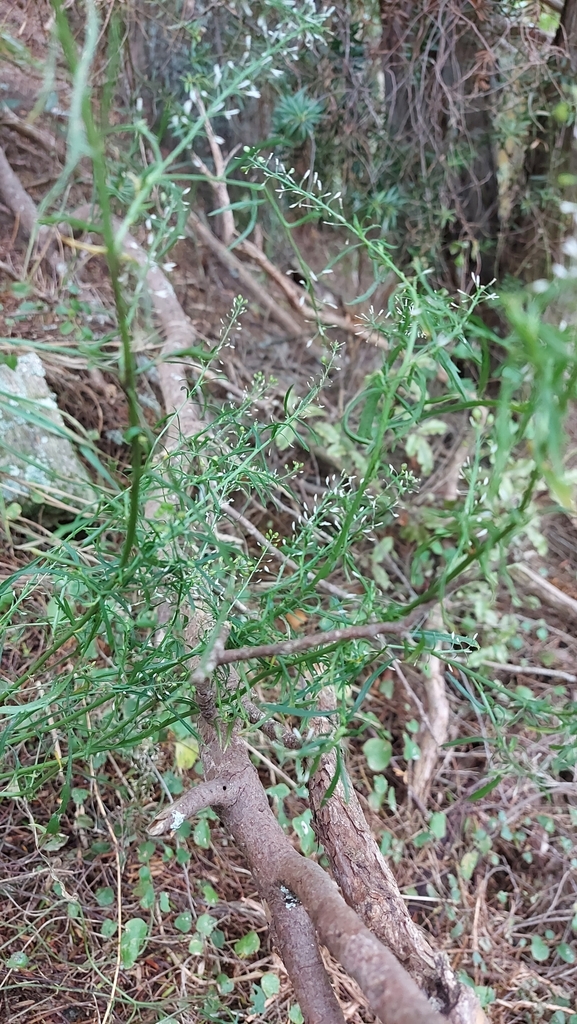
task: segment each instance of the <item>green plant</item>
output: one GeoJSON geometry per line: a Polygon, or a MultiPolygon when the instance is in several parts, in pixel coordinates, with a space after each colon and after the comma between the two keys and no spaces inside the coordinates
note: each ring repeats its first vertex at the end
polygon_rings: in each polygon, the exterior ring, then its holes
{"type": "Polygon", "coordinates": [[[314,132],[323,117],[324,103],[308,96],[306,89],[302,89],[291,95],[283,96],[276,105],[273,115],[272,124],[274,134],[280,136],[289,144],[293,146],[302,145],[314,132]]]}
{"type": "MultiPolygon", "coordinates": [[[[546,314],[572,282],[571,273],[544,287],[501,297],[482,287],[459,299],[432,286],[426,267],[405,273],[378,232],[392,227],[403,204],[400,192],[384,192],[374,202],[375,222],[350,217],[314,174],[299,182],[284,167],[249,148],[226,170],[226,182],[244,189],[247,197],[227,209],[251,215],[247,226],[264,214],[293,242],[295,228],[314,218],[347,236],[374,267],[376,287],[388,271],[400,280],[387,311],[363,313],[358,325],[381,340],[384,358],[347,402],[342,422],[321,407],[341,372],[332,347],[305,391],[284,393],[271,420],[266,400],[275,388],[260,376],[234,402],[214,398],[207,387],[224,347],[241,324],[247,305],[238,299],[213,349],[195,346],[175,355],[195,360],[186,398],[203,412],[194,436],[181,435],[173,449],[162,447],[177,418],[147,426],[138,387],[155,358],[137,362],[132,334],[141,319],[145,269],[124,267],[123,238],[138,224],[146,230],[150,265],[165,258],[187,219],[182,184],[212,181],[205,171],[181,175],[176,163],[240,97],[252,97],[269,78],[271,60],[324,24],[311,8],[270,7],[276,34],[253,59],[208,76],[197,67],[172,127],[176,141],[168,157],[143,118],[122,127],[132,139],[128,154],[110,162],[86,85],[97,38],[96,14],[90,9],[85,48],[77,55],[64,10],[56,3],[58,33],[74,82],[75,108],[82,120],[71,128],[71,155],[92,157],[99,215],[83,226],[101,229],[115,300],[116,334],[92,337],[81,324],[87,308],[73,296],[60,306],[65,338],[96,367],[115,374],[127,398],[130,465],[118,474],[91,438],[69,429],[70,438],[100,474],[98,507],[56,526],[48,540],[33,534],[33,557],[0,583],[3,644],[22,659],[19,674],[1,685],[0,775],[4,799],[31,801],[51,782],[59,797],[46,821],[31,821],[35,843],[45,853],[65,848],[70,810],[87,834],[86,859],[112,853],[112,839],[96,835],[91,817],[80,811],[110,751],[144,764],[163,745],[173,757],[159,778],[170,796],[182,791],[182,771],[198,769],[198,698],[190,680],[192,659],[209,659],[225,622],[229,649],[280,644],[280,652],[239,663],[239,689],[230,690],[223,670],[214,675],[222,731],[251,728],[243,698],[256,689],[264,716],[279,719],[297,734],[299,748],[274,747],[285,768],[294,773],[299,800],[320,755],[336,748],[338,783],[342,740],[357,744],[371,773],[369,805],[374,812],[396,813],[397,797],[390,766],[407,773],[422,753],[414,707],[397,729],[385,729],[369,705],[371,687],[396,657],[417,665],[434,653],[457,671],[455,689],[482,720],[490,760],[477,797],[487,794],[506,774],[545,783],[574,767],[576,719],[570,695],[562,686],[545,695],[497,682],[482,671],[486,654],[505,661],[522,624],[521,614],[498,615],[492,605],[498,574],[521,537],[543,550],[535,496],[547,490],[567,505],[572,495],[563,464],[565,420],[577,383],[574,328],[549,325],[546,314]],[[411,497],[435,461],[429,438],[444,433],[448,417],[461,417],[471,442],[458,497],[430,508],[411,508],[411,497]],[[308,621],[320,632],[379,621],[395,624],[420,611],[422,620],[382,650],[364,637],[285,654],[281,647],[295,622],[308,621]],[[221,528],[227,506],[278,508],[288,500],[300,511],[250,546],[221,528]],[[341,472],[306,506],[298,489],[304,461],[315,444],[341,466],[341,472]],[[321,690],[330,683],[338,696],[334,735],[323,739],[309,732],[321,690]],[[181,637],[193,609],[208,610],[214,630],[189,650],[181,637]],[[410,548],[404,589],[392,582],[381,562],[401,541],[410,548]],[[555,738],[552,750],[535,765],[523,748],[523,736],[545,733],[555,738]],[[503,338],[482,321],[482,307],[499,308],[510,324],[503,338]],[[441,604],[446,624],[430,628],[425,618],[433,602],[441,604]],[[141,141],[150,146],[150,162],[138,168],[141,141]],[[482,647],[472,636],[482,626],[482,647]]],[[[128,971],[143,957],[158,907],[194,957],[223,948],[226,938],[214,915],[173,907],[167,893],[156,886],[150,860],[160,853],[151,841],[140,845],[133,894],[148,921],[134,911],[118,934],[120,963],[128,971]]],[[[321,125],[324,107],[301,90],[277,105],[275,129],[296,146],[321,125]]],[[[167,845],[161,856],[186,870],[193,849],[208,850],[213,842],[211,810],[178,828],[175,850],[167,845]]],[[[451,878],[453,900],[484,858],[495,866],[492,832],[475,828],[451,878]]],[[[386,830],[380,848],[397,863],[407,848],[428,848],[446,837],[447,815],[436,810],[407,844],[386,830]]],[[[282,827],[296,831],[304,855],[318,854],[309,808],[296,815],[283,805],[291,790],[279,783],[270,789],[282,827]]],[[[531,943],[532,960],[544,963],[553,950],[568,964],[574,948],[563,937],[534,934],[531,943]]],[[[258,1014],[278,991],[278,977],[267,971],[250,993],[251,1007],[258,1014]]],[[[213,1015],[235,983],[219,970],[202,1012],[213,1015]]],[[[250,927],[231,947],[241,959],[260,951],[260,936],[250,927]]],[[[9,505],[4,511],[5,532],[31,529],[9,505]]],[[[45,221],[78,225],[74,216],[46,204],[45,221]]],[[[499,823],[500,837],[528,855],[523,836],[499,823]]],[[[100,885],[95,902],[104,911],[116,899],[113,887],[100,885]]],[[[18,343],[54,356],[64,347],[23,339],[18,343]]],[[[106,916],[98,934],[111,940],[118,923],[106,916]]],[[[7,960],[11,970],[27,966],[26,952],[7,960]]],[[[210,907],[219,899],[208,884],[202,894],[210,907]]],[[[41,314],[36,304],[22,307],[17,316],[41,314]]],[[[69,900],[69,918],[80,918],[77,901],[69,900]]],[[[290,1020],[303,1019],[295,1005],[290,1020]]]]}

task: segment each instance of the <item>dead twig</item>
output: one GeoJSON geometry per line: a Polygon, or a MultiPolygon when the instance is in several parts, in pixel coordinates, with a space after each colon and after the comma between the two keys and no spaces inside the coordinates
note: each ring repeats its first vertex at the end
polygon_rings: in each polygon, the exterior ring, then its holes
{"type": "Polygon", "coordinates": [[[194,155],[193,160],[207,177],[211,184],[221,211],[219,215],[222,226],[222,241],[227,247],[232,242],[235,232],[234,214],[230,208],[230,199],[225,179],[226,165],[210,120],[206,114],[206,109],[202,100],[197,91],[195,98],[195,103],[204,121],[204,125],[215,167],[215,172],[213,176],[198,156],[194,155]]]}
{"type": "MultiPolygon", "coordinates": [[[[248,518],[226,503],[222,503],[219,508],[227,517],[238,523],[252,536],[258,541],[259,545],[276,559],[294,571],[299,571],[300,567],[289,557],[285,555],[277,548],[252,524],[248,518]]],[[[342,600],[349,600],[353,595],[325,580],[318,580],[317,588],[337,597],[342,600]]],[[[310,579],[314,579],[314,573],[310,572],[306,575],[310,579]]]]}
{"type": "MultiPolygon", "coordinates": [[[[270,301],[268,295],[262,292],[258,284],[250,274],[250,284],[246,269],[241,275],[242,263],[234,257],[229,248],[236,234],[233,212],[230,208],[230,199],[225,178],[226,164],[202,100],[197,95],[195,102],[204,120],[205,128],[215,167],[214,175],[201,158],[194,154],[193,161],[207,179],[213,190],[219,205],[223,228],[223,247],[216,246],[205,234],[203,239],[234,276],[239,275],[244,284],[257,298],[261,305],[270,301]]],[[[261,248],[246,238],[238,244],[237,251],[242,252],[261,268],[277,285],[293,308],[308,322],[321,324],[327,327],[337,328],[361,337],[379,347],[387,349],[387,342],[375,332],[366,329],[351,319],[307,303],[307,295],[269,260],[261,248]]],[[[199,233],[199,224],[203,226],[201,221],[195,222],[196,215],[192,213],[189,219],[193,220],[196,232],[199,233]]],[[[287,325],[290,321],[281,309],[281,316],[287,325]]],[[[304,333],[301,326],[297,335],[304,333]]]]}
{"type": "MultiPolygon", "coordinates": [[[[425,696],[426,709],[421,706],[420,713],[423,727],[419,736],[420,758],[414,763],[411,789],[417,801],[421,801],[426,807],[441,748],[448,738],[450,715],[450,709],[446,691],[444,662],[434,655],[430,655],[422,679],[425,696]]],[[[442,630],[443,625],[438,607],[429,617],[427,625],[431,630],[442,630]]],[[[410,685],[399,668],[395,665],[398,676],[406,687],[410,685]]],[[[413,694],[413,700],[418,701],[417,697],[413,694]]]]}
{"type": "Polygon", "coordinates": [[[484,659],[482,664],[491,668],[511,674],[543,676],[550,678],[556,678],[561,679],[570,683],[577,683],[577,675],[560,670],[554,669],[549,669],[537,666],[526,666],[515,664],[496,662],[484,659]]]}
{"type": "Polygon", "coordinates": [[[55,155],[63,164],[66,156],[66,145],[64,140],[20,117],[11,110],[6,104],[2,103],[0,107],[0,123],[7,125],[21,135],[42,146],[50,155],[55,155]]]}

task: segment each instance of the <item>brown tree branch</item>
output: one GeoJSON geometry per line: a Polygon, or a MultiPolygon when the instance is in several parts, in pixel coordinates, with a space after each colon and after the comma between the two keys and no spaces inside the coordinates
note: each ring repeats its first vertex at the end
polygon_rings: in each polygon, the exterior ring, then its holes
{"type": "Polygon", "coordinates": [[[256,658],[280,656],[287,657],[321,646],[325,646],[356,639],[369,639],[388,634],[392,636],[410,636],[410,623],[379,622],[318,632],[284,641],[257,646],[246,646],[241,648],[224,650],[218,657],[217,665],[231,664],[256,658]]]}
{"type": "Polygon", "coordinates": [[[186,233],[192,236],[196,235],[213,253],[232,275],[236,279],[240,282],[253,298],[286,333],[289,337],[297,339],[302,337],[306,330],[305,326],[279,305],[278,301],[256,282],[255,278],[242,262],[217,238],[195,213],[191,212],[188,218],[186,233]]]}
{"type": "MultiPolygon", "coordinates": [[[[247,858],[262,899],[267,902],[271,913],[271,931],[292,983],[297,998],[307,1024],[344,1024],[344,1017],[329,980],[321,955],[313,925],[304,907],[293,905],[276,881],[268,873],[260,858],[247,858]]],[[[211,679],[201,672],[197,674],[196,693],[199,705],[205,709],[208,717],[200,718],[200,733],[202,741],[202,761],[206,777],[203,790],[187,805],[186,794],[177,803],[177,813],[187,806],[198,808],[198,802],[208,795],[208,788],[214,781],[217,805],[226,826],[226,808],[237,808],[245,829],[253,832],[258,840],[260,821],[251,823],[246,802],[247,765],[249,782],[261,793],[267,814],[279,829],[258,776],[249,759],[246,746],[239,739],[235,730],[230,744],[223,739],[218,729],[216,701],[211,679]]],[[[186,628],[185,639],[189,648],[195,648],[210,630],[212,625],[209,613],[198,607],[186,628]]],[[[163,832],[171,828],[170,821],[175,821],[173,804],[163,816],[163,832]]],[[[234,667],[230,672],[229,687],[234,690],[241,685],[234,667]]],[[[212,659],[222,637],[222,631],[210,653],[212,659]]],[[[200,669],[201,659],[196,658],[196,666],[200,669]]],[[[240,834],[232,834],[237,840],[240,834]]],[[[152,827],[159,821],[159,815],[152,827]]]]}
{"type": "Polygon", "coordinates": [[[36,235],[39,249],[38,259],[46,258],[56,276],[60,277],[61,265],[61,260],[58,254],[54,249],[54,233],[47,226],[37,226],[38,215],[35,203],[25,190],[6,157],[2,147],[0,147],[0,193],[15,216],[19,224],[30,239],[36,235]]]}
{"type": "MultiPolygon", "coordinates": [[[[345,768],[341,765],[341,777],[328,801],[326,795],[337,771],[337,761],[334,749],[322,754],[316,771],[309,781],[309,794],[314,816],[315,831],[329,858],[334,876],[348,904],[354,908],[367,926],[399,959],[411,976],[452,1024],[487,1024],[473,990],[458,982],[444,954],[435,952],[424,934],[412,920],[393,874],[381,853],[368,825],[359,801],[345,768]]],[[[319,710],[332,711],[336,704],[332,690],[326,687],[319,697],[319,710]]],[[[326,717],[311,720],[317,736],[330,732],[326,717]]]]}
{"type": "MultiPolygon", "coordinates": [[[[235,736],[224,751],[216,730],[205,723],[202,732],[207,748],[206,766],[209,779],[219,782],[234,780],[234,799],[224,807],[220,801],[216,806],[223,822],[246,857],[261,893],[276,891],[290,908],[297,910],[296,896],[307,912],[321,941],[358,983],[382,1024],[440,1024],[443,1020],[389,950],[384,947],[343,899],[334,883],[321,867],[296,852],[272,813],[266,794],[241,740],[235,736]]],[[[175,809],[183,806],[183,797],[151,824],[152,834],[157,835],[170,831],[175,809]]],[[[293,932],[291,945],[293,954],[306,964],[306,950],[300,951],[293,932]]]]}
{"type": "Polygon", "coordinates": [[[210,807],[219,809],[227,806],[239,798],[238,777],[231,777],[223,770],[216,779],[199,783],[161,811],[147,830],[151,835],[158,836],[170,831],[176,831],[185,820],[192,817],[201,810],[210,807]]]}
{"type": "MultiPolygon", "coordinates": [[[[422,684],[425,694],[425,707],[412,689],[397,660],[393,661],[393,667],[399,679],[418,709],[421,720],[421,727],[419,735],[420,758],[412,765],[412,775],[411,790],[417,802],[427,805],[431,785],[443,744],[447,741],[449,732],[450,711],[445,682],[445,663],[433,654],[427,658],[428,663],[422,675],[422,684]]],[[[438,606],[432,610],[425,627],[434,631],[442,631],[443,623],[438,606]]]]}
{"type": "Polygon", "coordinates": [[[280,743],[288,749],[299,749],[302,745],[303,739],[288,728],[283,729],[279,724],[272,719],[266,718],[263,712],[248,698],[243,698],[241,703],[249,721],[254,725],[258,726],[259,730],[274,742],[280,743]]]}
{"type": "Polygon", "coordinates": [[[301,904],[295,905],[288,892],[276,884],[265,886],[262,882],[259,888],[262,899],[266,901],[271,913],[271,935],[278,949],[282,951],[282,958],[292,983],[295,997],[305,1018],[306,1024],[345,1024],[345,1019],[327,974],[312,921],[305,907],[301,904]]]}

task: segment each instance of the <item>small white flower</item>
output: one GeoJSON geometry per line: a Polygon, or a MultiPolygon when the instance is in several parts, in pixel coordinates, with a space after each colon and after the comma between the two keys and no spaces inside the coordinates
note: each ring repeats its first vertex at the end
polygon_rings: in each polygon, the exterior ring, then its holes
{"type": "Polygon", "coordinates": [[[228,120],[237,115],[241,112],[238,108],[235,108],[230,110],[224,111],[224,117],[228,120]]]}
{"type": "Polygon", "coordinates": [[[218,64],[215,64],[213,68],[214,82],[215,86],[219,85],[222,78],[222,70],[218,64]]]}
{"type": "Polygon", "coordinates": [[[192,108],[193,103],[191,99],[187,99],[183,105],[183,111],[186,116],[190,115],[192,108]]]}
{"type": "Polygon", "coordinates": [[[143,102],[142,97],[138,97],[136,101],[136,111],[141,112],[143,108],[143,102]]]}
{"type": "Polygon", "coordinates": [[[573,258],[577,258],[577,238],[573,237],[568,237],[565,241],[563,245],[563,249],[564,253],[573,258]]]}
{"type": "Polygon", "coordinates": [[[171,821],[171,829],[174,831],[181,827],[184,822],[185,818],[181,811],[176,810],[172,812],[171,821]]]}

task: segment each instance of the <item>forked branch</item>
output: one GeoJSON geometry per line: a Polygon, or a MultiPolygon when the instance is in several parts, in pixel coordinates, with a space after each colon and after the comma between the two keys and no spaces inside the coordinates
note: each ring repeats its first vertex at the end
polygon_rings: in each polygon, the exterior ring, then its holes
{"type": "MultiPolygon", "coordinates": [[[[256,770],[251,763],[245,745],[236,736],[224,751],[215,728],[205,726],[202,731],[207,750],[203,763],[210,765],[208,782],[198,785],[199,794],[186,794],[154,820],[149,830],[155,836],[168,832],[180,823],[190,808],[198,809],[199,802],[210,795],[211,790],[205,787],[217,783],[216,801],[212,805],[246,857],[260,892],[284,901],[286,908],[295,913],[300,905],[305,909],[320,940],[357,982],[382,1024],[442,1024],[443,1018],[432,1006],[395,957],[363,923],[355,911],[346,904],[336,885],[320,866],[296,852],[274,816],[256,770]]],[[[314,1016],[314,1020],[327,1019],[314,1016]]]]}

